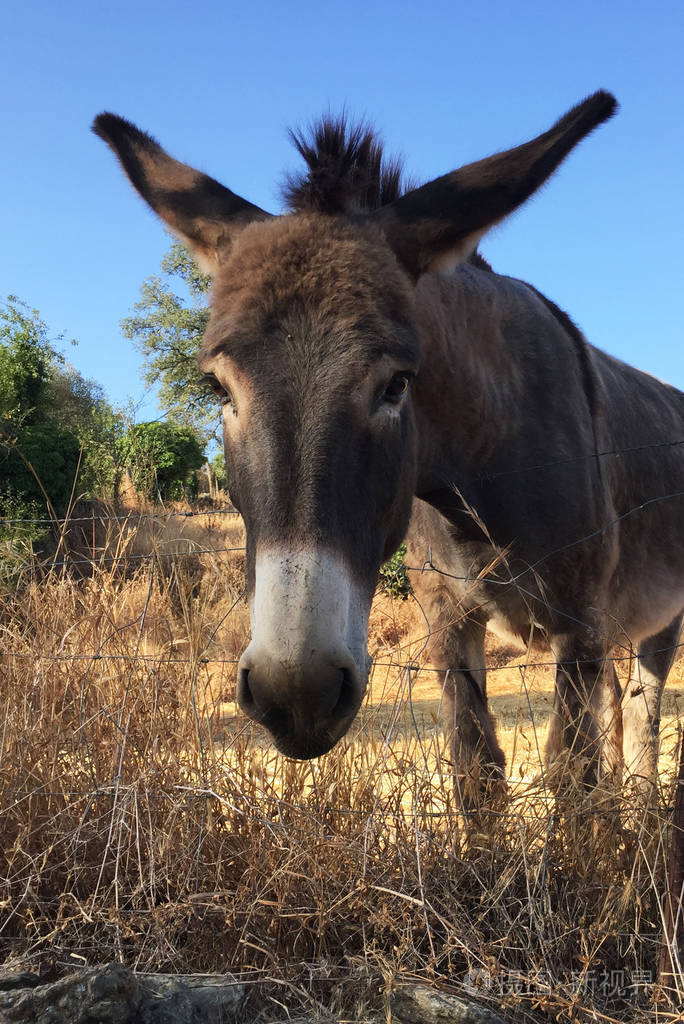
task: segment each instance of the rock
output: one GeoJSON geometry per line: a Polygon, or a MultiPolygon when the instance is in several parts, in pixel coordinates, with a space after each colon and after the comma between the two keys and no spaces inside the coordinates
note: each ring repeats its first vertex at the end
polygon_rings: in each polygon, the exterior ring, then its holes
{"type": "Polygon", "coordinates": [[[210,977],[181,977],[170,975],[139,975],[139,984],[144,997],[135,1024],[226,1024],[237,1015],[244,999],[244,986],[237,984],[230,976],[210,977]]]}
{"type": "Polygon", "coordinates": [[[23,988],[32,988],[41,984],[41,979],[39,975],[29,971],[13,971],[6,969],[0,969],[0,992],[23,988]]]}
{"type": "Polygon", "coordinates": [[[119,964],[111,964],[106,967],[87,970],[69,975],[53,983],[0,992],[0,1007],[1,1019],[9,1024],[98,1024],[132,1024],[140,1001],[137,981],[133,972],[119,964]]]}
{"type": "Polygon", "coordinates": [[[421,985],[401,985],[394,990],[390,999],[392,1020],[400,1024],[505,1024],[503,1018],[486,1006],[446,991],[421,985]]]}
{"type": "Polygon", "coordinates": [[[14,976],[29,982],[25,985],[4,984],[0,989],[0,1023],[5,1024],[226,1024],[235,1017],[244,997],[244,988],[229,977],[183,977],[172,975],[138,975],[119,963],[102,967],[83,970],[47,985],[35,984],[35,976],[21,975],[14,976]]]}

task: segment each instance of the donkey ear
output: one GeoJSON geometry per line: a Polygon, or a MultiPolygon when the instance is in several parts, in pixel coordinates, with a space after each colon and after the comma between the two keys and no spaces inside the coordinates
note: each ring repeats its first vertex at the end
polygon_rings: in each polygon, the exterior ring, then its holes
{"type": "Polygon", "coordinates": [[[155,140],[128,121],[111,113],[102,113],[94,121],[92,129],[114,152],[133,185],[142,197],[181,240],[187,244],[205,273],[213,275],[229,250],[233,234],[251,221],[268,219],[271,215],[238,196],[213,179],[170,157],[155,140]]]}
{"type": "Polygon", "coordinates": [[[607,92],[599,91],[572,109],[548,131],[526,144],[461,168],[412,191],[372,214],[370,218],[380,225],[399,260],[416,279],[424,272],[446,268],[467,259],[484,233],[517,208],[542,185],[579,141],[612,115],[617,108],[616,100],[607,92]]]}

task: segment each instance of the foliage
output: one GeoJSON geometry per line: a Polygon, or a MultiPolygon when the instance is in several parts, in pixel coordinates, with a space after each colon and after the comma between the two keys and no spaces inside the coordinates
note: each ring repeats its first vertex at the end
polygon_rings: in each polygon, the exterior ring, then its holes
{"type": "Polygon", "coordinates": [[[17,495],[22,495],[27,504],[45,509],[45,501],[59,513],[68,506],[77,481],[81,452],[77,436],[71,431],[61,428],[51,421],[24,426],[17,440],[6,436],[2,445],[3,473],[8,486],[17,495]]]}
{"type": "Polygon", "coordinates": [[[196,357],[209,317],[206,298],[210,279],[202,274],[185,248],[175,242],[162,261],[161,275],[148,278],[141,287],[141,299],[134,305],[132,315],[122,321],[122,331],[144,355],[144,379],[150,385],[159,384],[159,403],[164,410],[173,414],[174,419],[189,426],[202,438],[216,437],[219,419],[216,401],[203,385],[196,357]],[[177,295],[174,289],[181,284],[186,295],[177,295]]]}
{"type": "Polygon", "coordinates": [[[218,487],[225,489],[227,484],[227,476],[225,458],[224,452],[222,451],[216,454],[211,461],[211,467],[218,487]]]}
{"type": "MultiPolygon", "coordinates": [[[[61,358],[49,340],[47,328],[35,310],[31,310],[11,295],[0,312],[0,469],[3,481],[0,493],[0,515],[7,519],[40,518],[65,510],[74,489],[81,459],[79,439],[73,431],[50,418],[46,398],[52,371],[60,366],[61,358]]],[[[41,529],[18,529],[20,524],[7,523],[2,528],[2,538],[21,534],[23,539],[38,539],[41,529]]]]}
{"type": "Polygon", "coordinates": [[[23,563],[33,544],[46,534],[46,524],[39,521],[63,515],[74,498],[85,496],[105,496],[114,489],[117,469],[115,440],[123,431],[123,417],[108,404],[99,385],[84,379],[55,348],[48,335],[48,327],[36,312],[11,295],[0,311],[0,537],[0,569],[6,578],[14,562],[23,563]]]}
{"type": "Polygon", "coordinates": [[[0,311],[0,422],[10,422],[15,425],[36,422],[41,418],[40,402],[49,376],[49,365],[59,357],[48,339],[47,327],[35,310],[30,310],[14,296],[9,296],[5,305],[0,311]]]}
{"type": "Polygon", "coordinates": [[[391,595],[405,600],[412,592],[404,559],[407,551],[406,545],[402,544],[395,554],[381,566],[379,575],[382,588],[391,595]]]}
{"type": "Polygon", "coordinates": [[[77,437],[82,450],[78,489],[81,495],[102,497],[110,495],[115,491],[120,472],[119,455],[119,440],[125,431],[126,423],[123,413],[114,409],[106,399],[102,387],[94,381],[86,379],[66,361],[52,363],[45,391],[45,415],[63,429],[73,431],[77,437]]]}
{"type": "Polygon", "coordinates": [[[31,499],[24,494],[18,493],[11,483],[3,481],[0,491],[0,573],[4,570],[7,560],[12,561],[15,554],[18,561],[24,562],[32,550],[31,545],[43,535],[44,529],[42,523],[31,520],[39,520],[44,516],[45,508],[41,501],[31,499]]]}
{"type": "Polygon", "coordinates": [[[132,425],[119,441],[120,458],[130,469],[134,485],[139,494],[148,498],[174,499],[182,497],[195,487],[194,471],[201,468],[205,460],[202,444],[189,426],[165,421],[154,421],[132,425]]]}

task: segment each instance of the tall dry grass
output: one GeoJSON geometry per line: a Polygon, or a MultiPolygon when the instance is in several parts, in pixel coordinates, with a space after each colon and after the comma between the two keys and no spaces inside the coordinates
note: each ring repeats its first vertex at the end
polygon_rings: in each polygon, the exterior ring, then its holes
{"type": "MultiPolygon", "coordinates": [[[[411,604],[379,596],[372,615],[371,646],[377,662],[367,702],[349,738],[315,763],[292,763],[274,752],[265,736],[234,713],[234,662],[248,639],[239,520],[225,515],[152,519],[136,513],[123,522],[86,524],[80,539],[64,538],[53,570],[25,571],[16,590],[1,598],[0,687],[5,716],[0,739],[0,949],[5,962],[54,969],[66,963],[120,960],[142,970],[233,971],[250,983],[266,1020],[269,1014],[324,1009],[352,1021],[383,1017],[386,993],[397,980],[420,979],[478,991],[520,1020],[646,1020],[655,1017],[652,988],[660,938],[660,903],[672,784],[672,762],[664,763],[658,806],[646,832],[632,823],[614,793],[586,799],[579,788],[559,801],[548,792],[537,758],[547,680],[501,660],[514,682],[497,695],[538,711],[536,723],[517,712],[503,730],[513,763],[510,803],[504,809],[464,817],[454,799],[448,755],[438,719],[439,692],[429,672],[396,667],[413,664],[422,646],[411,604]]],[[[659,1019],[676,1019],[675,1002],[664,1000],[659,1019]]],[[[676,739],[670,721],[667,746],[676,739]]]]}

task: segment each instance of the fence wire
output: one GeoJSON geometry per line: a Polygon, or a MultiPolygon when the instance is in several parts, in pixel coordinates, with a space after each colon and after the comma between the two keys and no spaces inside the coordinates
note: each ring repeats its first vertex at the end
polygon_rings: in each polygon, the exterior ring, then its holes
{"type": "Polygon", "coordinates": [[[631,447],[607,449],[579,456],[539,463],[525,467],[516,467],[509,470],[498,471],[490,474],[483,474],[482,479],[492,479],[543,470],[559,466],[579,463],[606,457],[614,457],[619,458],[624,455],[651,450],[669,448],[684,445],[684,438],[670,441],[649,443],[631,447]]]}
{"type": "MultiPolygon", "coordinates": [[[[68,524],[100,522],[119,522],[129,520],[136,523],[151,520],[165,520],[175,518],[187,518],[205,516],[239,516],[235,509],[188,509],[171,511],[159,510],[149,513],[132,511],[123,516],[119,514],[104,515],[100,513],[93,513],[88,516],[77,516],[30,518],[14,518],[0,516],[0,524],[14,525],[23,524],[61,526],[68,524]]],[[[540,471],[561,466],[591,461],[601,458],[613,457],[620,458],[625,455],[684,445],[684,438],[661,442],[654,442],[628,447],[607,449],[526,466],[491,472],[483,471],[477,478],[485,482],[503,477],[540,471]]]]}
{"type": "MultiPolygon", "coordinates": [[[[684,445],[684,438],[668,441],[647,443],[635,446],[594,451],[581,455],[498,471],[491,472],[483,471],[477,478],[485,482],[503,477],[540,471],[552,468],[610,457],[620,458],[625,455],[684,445]]],[[[60,526],[70,524],[100,522],[121,522],[123,517],[117,514],[107,515],[93,513],[89,516],[77,516],[30,518],[14,518],[0,516],[0,524],[13,525],[22,524],[60,526]]],[[[240,514],[235,509],[201,509],[203,510],[157,511],[151,513],[129,512],[123,519],[137,522],[206,516],[236,516],[240,514]]]]}
{"type": "Polygon", "coordinates": [[[36,559],[12,567],[13,572],[19,573],[32,569],[47,571],[68,566],[90,565],[95,569],[101,568],[105,565],[113,565],[124,567],[127,562],[138,562],[150,559],[185,558],[201,555],[209,555],[242,552],[246,550],[244,546],[238,546],[211,548],[190,548],[186,551],[163,551],[156,549],[148,552],[133,554],[124,553],[113,555],[104,555],[88,558],[78,558],[68,557],[58,560],[47,560],[42,563],[36,559]]]}
{"type": "MultiPolygon", "coordinates": [[[[6,650],[0,649],[0,658],[21,658],[52,662],[103,661],[114,661],[137,662],[160,665],[237,665],[241,659],[231,658],[202,657],[196,658],[168,658],[162,653],[155,655],[133,653],[127,654],[103,654],[96,652],[64,655],[60,654],[52,655],[41,652],[6,650]]],[[[399,672],[404,671],[442,674],[465,673],[491,673],[508,671],[512,668],[522,668],[526,669],[554,667],[558,664],[555,660],[527,661],[520,665],[493,665],[480,668],[463,666],[454,666],[443,668],[412,662],[401,662],[374,660],[371,663],[371,670],[378,668],[394,669],[399,672]]],[[[631,661],[637,656],[634,654],[606,656],[602,661],[609,663],[622,663],[631,661]]],[[[649,654],[657,654],[675,651],[684,647],[684,641],[650,651],[649,654]]],[[[594,664],[597,659],[573,659],[573,664],[594,664]]]]}
{"type": "Polygon", "coordinates": [[[76,516],[32,518],[14,518],[0,517],[0,524],[14,525],[23,524],[58,526],[62,527],[68,525],[87,523],[92,524],[114,522],[120,525],[137,525],[142,522],[151,521],[164,521],[176,518],[182,518],[186,519],[203,517],[240,516],[236,509],[218,509],[193,509],[166,511],[157,511],[148,513],[133,511],[126,513],[106,515],[94,512],[88,516],[76,516]]]}
{"type": "MultiPolygon", "coordinates": [[[[590,533],[551,550],[521,570],[504,578],[485,573],[475,575],[452,573],[434,564],[432,548],[426,553],[427,557],[421,565],[405,567],[407,572],[431,572],[460,583],[501,587],[515,587],[523,596],[543,605],[551,612],[582,627],[626,652],[601,659],[608,663],[628,662],[634,659],[635,653],[631,646],[601,634],[594,626],[552,605],[539,594],[523,587],[520,582],[525,576],[535,575],[543,564],[555,556],[605,533],[629,517],[654,504],[684,496],[684,489],[664,495],[655,496],[631,508],[590,533]]],[[[12,573],[17,575],[32,570],[43,573],[72,566],[91,566],[94,571],[106,567],[125,568],[129,562],[144,562],[152,559],[152,572],[156,560],[193,558],[197,556],[244,553],[245,545],[218,547],[189,546],[185,551],[163,551],[157,546],[144,553],[97,554],[90,557],[34,558],[11,566],[12,573]]],[[[124,531],[129,525],[135,528],[147,521],[163,523],[171,519],[191,519],[204,517],[239,516],[238,511],[231,509],[192,509],[104,515],[94,512],[87,516],[56,518],[0,518],[0,523],[19,525],[46,524],[63,527],[77,523],[93,525],[114,522],[124,531]]],[[[42,661],[65,662],[74,661],[122,661],[167,664],[238,664],[239,658],[167,658],[164,654],[150,655],[135,653],[116,654],[97,651],[75,654],[53,654],[0,648],[0,657],[31,658],[42,661]]],[[[397,671],[492,673],[505,670],[511,666],[488,665],[483,667],[452,666],[449,670],[419,663],[375,660],[371,668],[393,668],[397,671]]],[[[684,444],[683,439],[599,452],[598,456],[620,456],[640,451],[684,444]]],[[[573,462],[578,459],[566,459],[532,466],[520,471],[525,472],[573,462]]],[[[533,662],[525,661],[524,668],[554,667],[557,663],[554,659],[533,662]]],[[[678,642],[649,652],[649,655],[679,650],[684,644],[678,642]]],[[[185,541],[192,546],[192,539],[178,536],[169,543],[177,544],[185,541]]],[[[596,658],[572,659],[578,665],[595,662],[596,658]]],[[[430,625],[423,611],[428,628],[426,643],[430,636],[430,625]]],[[[507,568],[506,558],[502,557],[500,564],[507,568]]]]}

